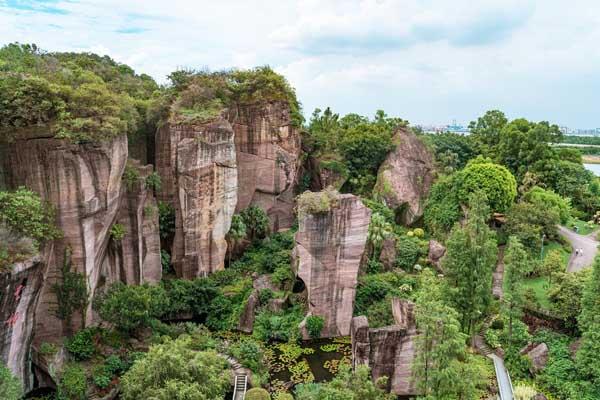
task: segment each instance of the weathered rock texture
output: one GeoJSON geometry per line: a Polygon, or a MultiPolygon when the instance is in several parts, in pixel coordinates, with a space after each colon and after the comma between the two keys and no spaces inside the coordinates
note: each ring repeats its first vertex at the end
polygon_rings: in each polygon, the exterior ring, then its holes
{"type": "Polygon", "coordinates": [[[286,102],[278,101],[248,105],[239,105],[230,109],[227,117],[233,126],[237,154],[238,174],[238,196],[237,211],[241,211],[251,205],[259,206],[267,212],[271,222],[271,227],[274,231],[291,227],[294,219],[293,209],[294,205],[294,187],[297,180],[298,162],[300,151],[300,131],[291,125],[290,107],[286,102]]]}
{"type": "Polygon", "coordinates": [[[395,237],[390,237],[385,239],[382,245],[381,251],[379,259],[383,265],[385,270],[388,271],[392,270],[396,266],[397,250],[397,241],[395,237]]]}
{"type": "Polygon", "coordinates": [[[29,351],[33,336],[35,308],[36,309],[42,282],[44,265],[40,256],[36,256],[26,261],[14,264],[9,272],[0,274],[0,357],[16,377],[22,381],[25,389],[31,389],[33,384],[31,373],[30,356],[29,351]]]}
{"type": "Polygon", "coordinates": [[[394,141],[397,145],[396,149],[389,154],[379,170],[375,191],[382,196],[388,206],[396,211],[400,221],[405,224],[413,224],[422,216],[424,209],[424,201],[434,180],[434,158],[422,141],[407,128],[400,128],[395,132],[394,141]]]}
{"type": "Polygon", "coordinates": [[[531,362],[530,371],[532,374],[536,374],[542,370],[545,367],[548,360],[548,355],[549,349],[545,343],[536,344],[534,343],[527,346],[520,351],[520,353],[526,356],[531,362]]]}
{"type": "Polygon", "coordinates": [[[123,186],[122,177],[127,161],[128,149],[125,135],[100,143],[73,144],[65,140],[51,138],[46,129],[24,132],[13,143],[0,145],[0,183],[8,189],[25,186],[33,190],[54,207],[56,214],[56,224],[64,235],[46,246],[43,252],[43,278],[34,315],[29,312],[24,318],[34,318],[34,345],[43,342],[56,342],[63,336],[82,326],[94,324],[94,314],[91,309],[92,299],[96,291],[102,286],[117,281],[136,283],[159,280],[161,272],[158,248],[155,241],[158,227],[158,212],[152,216],[144,214],[143,208],[152,202],[150,193],[132,192],[130,198],[123,186]],[[59,280],[63,263],[68,263],[72,271],[84,274],[90,295],[90,305],[86,311],[84,321],[78,314],[74,315],[70,327],[56,317],[56,297],[51,287],[59,280]],[[120,220],[125,224],[129,236],[123,239],[121,257],[115,257],[110,247],[113,242],[110,236],[110,228],[120,220]]]}
{"type": "Polygon", "coordinates": [[[446,252],[446,248],[440,243],[435,240],[430,240],[428,250],[428,261],[435,266],[439,270],[441,267],[441,261],[446,252]]]}
{"type": "Polygon", "coordinates": [[[256,310],[259,305],[259,291],[256,289],[254,289],[248,298],[240,317],[240,320],[238,326],[238,330],[248,333],[252,333],[255,318],[255,314],[256,310]]]}
{"type": "Polygon", "coordinates": [[[404,300],[393,299],[392,308],[396,324],[391,326],[369,330],[367,318],[363,316],[354,317],[351,324],[352,354],[352,363],[354,368],[360,365],[366,365],[370,367],[372,372],[372,377],[374,381],[384,376],[388,377],[388,383],[387,390],[394,394],[401,396],[417,395],[415,384],[412,377],[412,367],[415,357],[415,351],[414,340],[417,333],[414,317],[414,304],[404,300]]]}
{"type": "Polygon", "coordinates": [[[203,276],[223,268],[227,245],[225,237],[229,229],[237,201],[237,172],[234,133],[230,124],[224,118],[202,125],[179,125],[167,124],[160,129],[157,135],[157,168],[163,183],[159,198],[172,204],[176,212],[176,231],[173,246],[173,263],[178,276],[188,278],[203,276]]]}
{"type": "Polygon", "coordinates": [[[353,194],[338,195],[336,203],[328,212],[319,214],[309,214],[301,218],[298,231],[295,236],[296,244],[294,251],[294,266],[298,277],[303,280],[307,289],[309,314],[324,317],[325,323],[321,337],[345,336],[349,334],[360,262],[364,252],[370,219],[370,210],[353,194]]]}

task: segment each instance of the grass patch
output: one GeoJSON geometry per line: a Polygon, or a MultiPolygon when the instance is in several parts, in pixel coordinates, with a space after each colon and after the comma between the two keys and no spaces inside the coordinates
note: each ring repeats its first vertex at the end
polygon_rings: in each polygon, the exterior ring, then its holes
{"type": "Polygon", "coordinates": [[[542,260],[552,251],[557,250],[561,252],[561,254],[565,268],[566,269],[569,260],[571,255],[571,248],[569,244],[566,248],[563,244],[555,241],[545,243],[542,252],[542,260]],[[566,251],[568,247],[569,251],[566,251]]]}
{"type": "Polygon", "coordinates": [[[583,235],[587,235],[595,231],[598,227],[596,224],[590,225],[585,221],[580,220],[580,219],[573,218],[568,222],[567,227],[572,230],[575,231],[574,227],[577,227],[577,233],[583,235]]]}
{"type": "Polygon", "coordinates": [[[528,278],[524,280],[523,284],[524,290],[532,289],[535,294],[535,297],[540,307],[544,310],[550,310],[550,306],[551,304],[548,295],[549,285],[548,281],[546,277],[534,277],[532,278],[528,278]]]}

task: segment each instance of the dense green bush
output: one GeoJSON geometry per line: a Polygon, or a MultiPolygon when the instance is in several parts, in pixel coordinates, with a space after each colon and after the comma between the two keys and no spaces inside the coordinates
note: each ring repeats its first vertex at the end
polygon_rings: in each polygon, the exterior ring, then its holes
{"type": "Polygon", "coordinates": [[[120,242],[123,238],[127,232],[126,232],[125,228],[122,224],[118,223],[116,223],[111,226],[109,233],[112,240],[116,242],[120,242]]]}
{"type": "Polygon", "coordinates": [[[571,211],[570,200],[564,198],[550,190],[546,190],[536,186],[523,195],[522,200],[532,204],[538,207],[554,209],[553,210],[557,213],[562,224],[566,224],[570,218],[571,211]]]}
{"type": "MultiPolygon", "coordinates": [[[[116,62],[106,56],[102,57],[88,53],[44,53],[33,45],[10,44],[0,48],[0,129],[9,134],[12,128],[51,124],[51,131],[58,136],[76,141],[99,140],[110,138],[123,133],[136,134],[140,129],[148,128],[145,121],[146,113],[152,94],[159,86],[147,75],[136,75],[130,68],[116,62]]],[[[151,126],[149,131],[155,130],[151,126]]]]}
{"type": "Polygon", "coordinates": [[[241,211],[240,215],[246,227],[250,240],[262,239],[268,234],[269,228],[269,220],[264,210],[259,207],[255,206],[250,206],[245,209],[241,211]]]}
{"type": "Polygon", "coordinates": [[[86,360],[90,359],[94,354],[96,350],[94,343],[94,337],[97,331],[93,328],[87,328],[79,331],[72,337],[66,340],[65,347],[74,358],[79,361],[86,360]]]}
{"type": "Polygon", "coordinates": [[[466,204],[471,193],[478,191],[483,191],[487,198],[489,206],[492,212],[505,212],[512,205],[517,193],[516,181],[514,177],[507,168],[494,163],[490,160],[479,157],[470,161],[465,168],[457,173],[456,180],[456,187],[458,199],[462,204],[466,204]]]}
{"type": "Polygon", "coordinates": [[[145,180],[145,184],[146,188],[147,188],[154,191],[160,191],[162,184],[160,175],[155,171],[152,172],[152,173],[147,176],[145,180]]]}
{"type": "Polygon", "coordinates": [[[321,337],[321,332],[324,326],[324,321],[323,317],[315,315],[311,315],[306,318],[306,327],[310,337],[314,339],[321,337]]]}
{"type": "Polygon", "coordinates": [[[26,188],[22,187],[13,192],[0,191],[0,223],[5,225],[14,235],[29,237],[39,243],[59,237],[60,233],[54,225],[54,218],[53,213],[49,206],[43,203],[38,194],[33,192],[26,188]]]}
{"type": "Polygon", "coordinates": [[[23,393],[23,389],[19,379],[13,376],[10,370],[5,366],[3,362],[0,362],[0,398],[7,400],[21,400],[23,393]]]}
{"type": "Polygon", "coordinates": [[[397,248],[396,265],[399,267],[408,271],[411,271],[414,266],[421,255],[421,248],[418,239],[413,237],[405,236],[399,236],[397,243],[397,248]]]}
{"type": "Polygon", "coordinates": [[[107,366],[103,365],[98,365],[93,368],[92,373],[92,379],[95,385],[100,388],[103,389],[107,388],[111,383],[112,375],[106,367],[107,366]]]}
{"type": "Polygon", "coordinates": [[[193,346],[193,341],[190,336],[184,335],[174,341],[168,340],[162,344],[152,346],[144,358],[136,360],[132,367],[121,379],[122,390],[121,395],[123,400],[154,399],[178,399],[182,398],[197,399],[212,399],[223,398],[230,387],[231,375],[228,364],[225,359],[213,351],[194,351],[193,346]]]}
{"type": "Polygon", "coordinates": [[[259,312],[255,319],[253,332],[253,336],[257,339],[263,341],[281,341],[286,342],[290,340],[295,340],[300,337],[298,327],[304,316],[302,310],[298,307],[294,307],[283,312],[274,313],[267,310],[263,310],[259,312]]]}
{"type": "Polygon", "coordinates": [[[64,254],[63,264],[61,268],[61,274],[59,279],[56,283],[52,284],[51,289],[55,294],[57,302],[57,308],[56,313],[57,317],[64,321],[70,326],[73,314],[78,311],[80,313],[82,324],[85,319],[84,316],[85,310],[88,304],[88,291],[85,276],[81,273],[71,270],[71,249],[67,247],[64,254]]]}
{"type": "Polygon", "coordinates": [[[67,364],[64,368],[61,374],[57,389],[57,396],[59,400],[86,400],[87,380],[84,369],[80,366],[76,364],[67,364]]]}
{"type": "Polygon", "coordinates": [[[245,399],[248,400],[271,400],[271,396],[270,396],[269,392],[262,388],[252,388],[246,392],[245,399]]]}
{"type": "Polygon", "coordinates": [[[429,230],[437,237],[443,237],[451,230],[454,225],[463,215],[460,205],[460,200],[455,189],[456,185],[456,174],[438,179],[431,187],[428,198],[425,203],[424,221],[429,230]]]}
{"type": "Polygon", "coordinates": [[[159,318],[168,310],[169,300],[163,287],[159,286],[151,286],[147,284],[136,286],[130,286],[119,282],[110,286],[106,292],[99,295],[95,300],[94,307],[98,312],[101,318],[112,323],[119,329],[126,332],[131,332],[140,327],[147,326],[152,319],[159,318]]]}
{"type": "Polygon", "coordinates": [[[170,204],[165,202],[160,201],[158,202],[159,218],[159,231],[161,239],[165,239],[172,238],[175,233],[175,209],[170,204]]]}
{"type": "Polygon", "coordinates": [[[364,275],[360,277],[356,292],[354,311],[354,315],[368,315],[370,306],[385,299],[388,303],[390,297],[411,298],[417,286],[417,277],[411,275],[392,272],[364,275]]]}

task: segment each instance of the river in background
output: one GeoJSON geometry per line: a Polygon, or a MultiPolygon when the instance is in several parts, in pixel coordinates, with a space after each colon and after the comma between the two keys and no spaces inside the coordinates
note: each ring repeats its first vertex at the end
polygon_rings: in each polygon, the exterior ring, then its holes
{"type": "Polygon", "coordinates": [[[584,167],[595,174],[596,176],[600,176],[600,164],[593,164],[583,163],[584,167]]]}

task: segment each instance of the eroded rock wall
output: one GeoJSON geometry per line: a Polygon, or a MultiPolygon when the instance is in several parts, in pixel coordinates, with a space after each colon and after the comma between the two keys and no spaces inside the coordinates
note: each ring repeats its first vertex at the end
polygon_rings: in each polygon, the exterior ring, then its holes
{"type": "Polygon", "coordinates": [[[287,102],[277,101],[231,107],[227,116],[235,132],[235,144],[237,153],[238,175],[238,195],[237,212],[241,211],[251,205],[259,206],[266,211],[274,231],[291,227],[294,219],[293,209],[294,205],[294,188],[297,181],[298,161],[301,148],[300,143],[300,131],[291,125],[290,109],[287,102]]]}
{"type": "Polygon", "coordinates": [[[8,272],[0,274],[0,359],[5,363],[15,376],[21,380],[25,389],[30,390],[34,384],[31,372],[31,365],[30,348],[33,337],[33,331],[35,323],[35,312],[42,283],[44,266],[40,255],[26,261],[14,264],[8,272]]]}
{"type": "Polygon", "coordinates": [[[396,211],[401,223],[409,225],[414,223],[423,215],[424,207],[424,202],[435,177],[434,159],[431,153],[420,139],[405,126],[397,129],[394,136],[395,150],[389,153],[385,161],[380,167],[376,185],[374,190],[383,198],[388,206],[396,211]]]}
{"type": "MultiPolygon", "coordinates": [[[[39,290],[39,299],[35,315],[34,343],[55,342],[77,329],[95,322],[94,314],[91,309],[92,297],[101,286],[117,281],[140,283],[139,277],[153,281],[160,279],[160,262],[156,263],[158,250],[151,242],[158,229],[157,214],[153,217],[153,223],[143,222],[144,217],[127,225],[141,227],[141,231],[127,230],[132,240],[125,240],[128,256],[122,258],[119,268],[114,266],[109,247],[111,243],[110,228],[121,219],[132,203],[124,198],[125,192],[122,179],[128,156],[127,137],[123,135],[98,143],[75,143],[51,137],[45,127],[21,133],[14,142],[0,145],[0,173],[4,187],[11,189],[24,185],[36,192],[55,209],[57,227],[62,231],[62,237],[47,245],[50,250],[44,252],[43,282],[39,290]],[[72,271],[84,274],[90,295],[90,302],[83,321],[79,313],[74,314],[70,327],[56,316],[57,302],[52,286],[60,280],[62,266],[67,262],[72,271]],[[145,247],[141,254],[136,254],[145,247]]],[[[141,207],[141,202],[130,210],[137,215],[141,207]]],[[[151,200],[146,192],[144,203],[151,200]]]]}
{"type": "Polygon", "coordinates": [[[326,337],[344,336],[349,335],[360,263],[365,249],[371,212],[356,196],[349,194],[338,195],[336,203],[327,213],[309,214],[300,219],[298,231],[295,236],[296,244],[294,251],[294,266],[297,276],[305,282],[308,298],[308,310],[310,314],[324,317],[325,323],[321,336],[326,337]]]}
{"type": "Polygon", "coordinates": [[[200,125],[167,125],[158,132],[157,168],[163,183],[160,198],[171,203],[176,209],[176,231],[173,245],[172,260],[178,276],[185,278],[193,278],[206,275],[224,268],[224,261],[227,248],[225,236],[229,230],[237,201],[238,173],[234,140],[234,133],[228,121],[221,119],[214,122],[200,125]]]}

